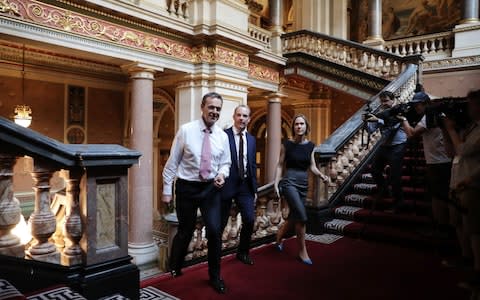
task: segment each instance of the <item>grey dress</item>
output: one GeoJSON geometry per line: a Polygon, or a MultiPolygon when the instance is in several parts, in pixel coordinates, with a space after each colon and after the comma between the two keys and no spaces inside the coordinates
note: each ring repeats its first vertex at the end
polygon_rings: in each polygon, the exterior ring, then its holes
{"type": "Polygon", "coordinates": [[[286,140],[284,143],[285,155],[285,162],[286,168],[285,173],[279,184],[280,193],[288,203],[290,212],[288,218],[290,220],[305,222],[307,221],[307,216],[305,206],[305,202],[308,189],[308,171],[311,161],[311,154],[315,146],[312,142],[309,141],[305,143],[296,143],[290,140],[286,140]]]}

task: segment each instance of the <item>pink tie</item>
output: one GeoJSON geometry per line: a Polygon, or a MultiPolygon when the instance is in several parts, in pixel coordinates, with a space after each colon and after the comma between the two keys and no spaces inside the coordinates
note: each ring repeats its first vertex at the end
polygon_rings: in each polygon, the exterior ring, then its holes
{"type": "Polygon", "coordinates": [[[200,178],[204,180],[208,179],[208,177],[211,171],[211,147],[209,135],[210,135],[211,131],[209,128],[207,128],[203,130],[204,132],[204,136],[203,140],[201,156],[200,169],[200,178]]]}

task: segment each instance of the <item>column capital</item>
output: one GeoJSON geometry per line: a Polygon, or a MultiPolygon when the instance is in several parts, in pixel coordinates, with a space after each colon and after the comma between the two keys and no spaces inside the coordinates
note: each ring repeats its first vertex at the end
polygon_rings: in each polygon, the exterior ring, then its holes
{"type": "Polygon", "coordinates": [[[273,92],[269,93],[264,96],[268,101],[270,103],[274,103],[276,102],[281,103],[282,101],[282,99],[287,98],[287,95],[284,94],[279,92],[273,92]]]}
{"type": "Polygon", "coordinates": [[[156,71],[163,71],[163,69],[156,68],[152,66],[146,64],[134,62],[135,63],[126,64],[121,66],[122,70],[130,75],[130,78],[135,79],[149,79],[154,80],[154,75],[156,71]]]}

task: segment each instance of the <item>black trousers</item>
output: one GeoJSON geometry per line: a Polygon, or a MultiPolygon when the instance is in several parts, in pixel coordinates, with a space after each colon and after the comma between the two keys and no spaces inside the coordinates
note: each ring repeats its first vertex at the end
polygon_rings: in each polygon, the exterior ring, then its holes
{"type": "MultiPolygon", "coordinates": [[[[242,226],[240,234],[240,242],[238,248],[238,253],[249,253],[251,237],[253,232],[255,217],[255,202],[254,204],[255,199],[254,194],[252,194],[251,190],[246,180],[239,182],[234,195],[233,198],[240,212],[242,220],[242,226]]],[[[227,223],[230,213],[232,203],[232,199],[222,199],[222,233],[227,223]]]]}
{"type": "Polygon", "coordinates": [[[220,278],[221,242],[221,210],[220,201],[221,199],[220,190],[215,187],[212,182],[196,182],[177,179],[175,192],[176,200],[176,211],[179,224],[177,233],[173,240],[169,264],[171,269],[178,270],[183,266],[184,260],[188,250],[188,246],[192,238],[197,220],[197,210],[200,209],[206,229],[206,233],[208,241],[208,257],[209,273],[210,279],[216,280],[220,278]]]}
{"type": "Polygon", "coordinates": [[[384,190],[388,188],[386,184],[383,172],[386,165],[390,165],[390,182],[392,189],[392,193],[394,200],[396,204],[400,204],[403,200],[403,195],[401,178],[402,172],[402,165],[403,159],[405,152],[406,147],[406,143],[396,145],[392,146],[381,146],[374,160],[372,167],[372,175],[377,185],[380,190],[384,190]]]}

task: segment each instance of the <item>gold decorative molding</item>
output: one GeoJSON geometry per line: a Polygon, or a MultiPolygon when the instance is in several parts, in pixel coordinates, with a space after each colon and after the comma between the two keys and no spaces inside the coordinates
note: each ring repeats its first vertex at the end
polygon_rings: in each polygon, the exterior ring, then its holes
{"type": "Polygon", "coordinates": [[[0,0],[0,16],[17,19],[45,27],[106,42],[112,43],[164,56],[166,56],[195,63],[205,62],[210,63],[218,63],[246,70],[249,68],[249,58],[247,54],[239,52],[219,46],[211,47],[202,46],[198,47],[192,47],[185,43],[169,39],[114,23],[57,7],[33,0],[0,0]]]}
{"type": "Polygon", "coordinates": [[[280,83],[279,71],[275,70],[275,69],[260,65],[256,64],[250,63],[248,67],[249,67],[249,76],[252,78],[275,83],[280,83]]]}

